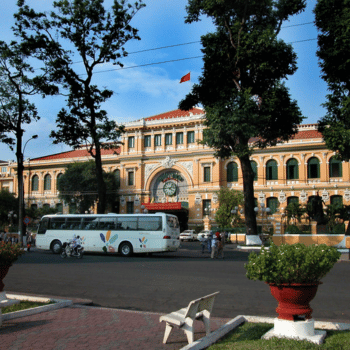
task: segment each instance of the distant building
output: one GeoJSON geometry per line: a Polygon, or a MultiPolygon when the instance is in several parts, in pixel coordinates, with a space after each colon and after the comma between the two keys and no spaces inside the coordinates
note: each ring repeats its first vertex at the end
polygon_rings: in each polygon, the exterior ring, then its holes
{"type": "MultiPolygon", "coordinates": [[[[149,212],[166,211],[178,214],[183,227],[194,227],[202,224],[207,213],[213,225],[214,215],[219,206],[217,192],[223,186],[243,191],[242,173],[239,161],[235,156],[228,159],[218,159],[213,157],[213,150],[196,142],[203,139],[205,111],[199,108],[195,108],[188,112],[176,110],[127,123],[125,132],[122,136],[123,145],[117,150],[102,151],[103,166],[106,171],[114,173],[120,184],[120,188],[114,206],[110,210],[114,212],[127,213],[141,212],[143,204],[149,212]]],[[[319,192],[326,204],[339,202],[350,205],[350,185],[349,162],[342,162],[335,159],[334,152],[327,149],[315,124],[299,125],[297,134],[288,142],[261,150],[257,149],[250,159],[256,175],[254,185],[257,203],[263,203],[275,212],[292,202],[306,203],[319,192]]],[[[86,161],[91,158],[85,148],[28,160],[25,164],[24,177],[25,206],[46,206],[55,207],[60,211],[67,212],[75,210],[58,199],[57,180],[64,172],[66,165],[72,162],[86,161]]],[[[15,163],[9,166],[15,170],[15,163]]]]}
{"type": "Polygon", "coordinates": [[[0,159],[0,191],[2,190],[6,190],[12,193],[14,192],[13,187],[13,177],[14,171],[11,166],[11,162],[7,161],[1,161],[0,159]]]}

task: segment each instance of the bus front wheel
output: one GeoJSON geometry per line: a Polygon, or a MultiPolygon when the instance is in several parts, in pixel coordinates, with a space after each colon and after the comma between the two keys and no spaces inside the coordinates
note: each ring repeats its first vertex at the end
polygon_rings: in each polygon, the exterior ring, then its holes
{"type": "Polygon", "coordinates": [[[54,254],[58,254],[60,253],[62,249],[62,245],[60,241],[56,240],[51,243],[51,250],[54,254]]]}
{"type": "Polygon", "coordinates": [[[131,244],[127,242],[125,242],[121,244],[119,248],[119,251],[122,256],[127,257],[131,256],[133,251],[132,248],[131,244]]]}

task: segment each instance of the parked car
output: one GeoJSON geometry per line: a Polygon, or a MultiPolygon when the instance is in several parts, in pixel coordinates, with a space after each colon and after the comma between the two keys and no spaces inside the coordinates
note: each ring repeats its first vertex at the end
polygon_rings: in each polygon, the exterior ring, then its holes
{"type": "Polygon", "coordinates": [[[208,239],[210,235],[211,236],[213,235],[213,231],[209,230],[203,230],[198,234],[197,239],[200,240],[203,238],[208,239]]]}
{"type": "Polygon", "coordinates": [[[182,232],[179,237],[181,241],[185,241],[185,240],[189,241],[193,241],[197,239],[197,233],[196,235],[195,230],[186,230],[182,232]]]}

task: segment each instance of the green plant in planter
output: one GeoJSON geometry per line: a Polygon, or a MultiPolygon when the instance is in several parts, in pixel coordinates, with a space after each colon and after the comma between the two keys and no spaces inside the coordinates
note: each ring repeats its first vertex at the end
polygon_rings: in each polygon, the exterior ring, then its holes
{"type": "Polygon", "coordinates": [[[273,283],[277,285],[299,283],[303,284],[312,283],[317,283],[330,271],[341,255],[336,248],[327,246],[326,244],[305,246],[304,244],[299,243],[292,245],[285,244],[278,246],[272,243],[268,249],[262,248],[259,254],[253,253],[249,254],[248,263],[244,265],[247,271],[246,276],[252,280],[259,280],[268,283],[273,283]]]}

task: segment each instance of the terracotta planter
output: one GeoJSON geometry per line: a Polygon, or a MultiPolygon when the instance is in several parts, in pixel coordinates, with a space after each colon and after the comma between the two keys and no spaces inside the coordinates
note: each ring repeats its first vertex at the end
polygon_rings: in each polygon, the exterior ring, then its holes
{"type": "Polygon", "coordinates": [[[312,301],[316,294],[318,287],[322,282],[316,282],[318,283],[304,284],[283,284],[278,286],[275,284],[269,283],[271,293],[279,303],[275,311],[279,314],[278,318],[281,319],[294,321],[303,316],[307,319],[311,319],[312,309],[309,304],[312,301]]]}
{"type": "Polygon", "coordinates": [[[3,280],[7,274],[11,265],[11,264],[7,265],[0,265],[0,292],[2,292],[4,288],[4,285],[3,280]]]}

